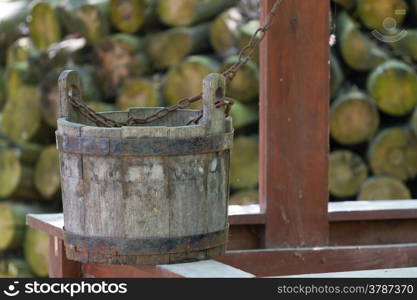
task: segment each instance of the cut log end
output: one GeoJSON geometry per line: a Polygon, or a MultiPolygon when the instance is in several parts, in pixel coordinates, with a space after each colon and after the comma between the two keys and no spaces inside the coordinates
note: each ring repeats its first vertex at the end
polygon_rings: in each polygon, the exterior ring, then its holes
{"type": "Polygon", "coordinates": [[[368,170],[366,164],[361,158],[361,157],[350,151],[335,151],[330,154],[329,163],[329,188],[330,192],[333,196],[342,198],[353,197],[357,194],[361,186],[365,181],[368,175],[368,170]]]}
{"type": "Polygon", "coordinates": [[[389,115],[398,116],[403,116],[412,112],[417,103],[417,75],[416,71],[406,64],[402,62],[394,60],[386,62],[375,69],[368,78],[368,91],[370,95],[377,103],[380,109],[389,115]]]}
{"type": "MultiPolygon", "coordinates": [[[[260,26],[260,21],[258,20],[251,20],[240,28],[240,38],[239,43],[240,49],[242,49],[248,45],[252,37],[260,26]]],[[[260,50],[258,47],[254,52],[251,58],[255,63],[259,63],[259,56],[260,50]]]]}
{"type": "Polygon", "coordinates": [[[340,53],[347,65],[353,69],[359,71],[367,71],[371,70],[383,62],[389,57],[387,53],[373,41],[360,31],[358,26],[346,12],[342,12],[337,19],[337,23],[339,42],[340,53]]]}
{"type": "Polygon", "coordinates": [[[394,178],[381,176],[368,179],[361,188],[360,192],[357,199],[362,201],[381,200],[407,200],[412,198],[410,190],[407,187],[402,181],[394,178]]]}
{"type": "Polygon", "coordinates": [[[208,38],[210,25],[206,23],[191,27],[178,27],[150,35],[147,42],[147,51],[155,67],[160,68],[165,68],[170,67],[180,62],[185,57],[208,49],[208,38]]]}
{"type": "Polygon", "coordinates": [[[405,181],[414,178],[417,174],[417,139],[411,131],[410,129],[396,127],[387,129],[379,133],[372,142],[368,154],[370,165],[375,175],[387,175],[405,181]]]}
{"type": "Polygon", "coordinates": [[[152,8],[154,5],[154,1],[138,0],[110,0],[109,8],[110,18],[113,26],[122,32],[129,33],[135,33],[142,27],[153,12],[152,8]]]}
{"type": "MultiPolygon", "coordinates": [[[[14,240],[16,226],[14,218],[12,211],[8,208],[6,204],[2,203],[0,203],[0,231],[1,235],[0,244],[0,251],[5,251],[3,250],[8,249],[15,248],[16,244],[14,240]]],[[[0,164],[1,165],[1,161],[0,164]]],[[[0,167],[1,170],[1,166],[0,167]]]]}
{"type": "Polygon", "coordinates": [[[30,14],[30,20],[29,24],[30,30],[30,36],[36,48],[40,50],[46,50],[48,46],[52,44],[60,41],[61,37],[61,31],[59,19],[54,7],[53,7],[47,2],[42,1],[35,4],[32,8],[30,14]]]}
{"type": "Polygon", "coordinates": [[[136,37],[125,34],[118,34],[109,37],[98,44],[96,48],[95,54],[97,58],[96,72],[102,89],[106,94],[108,96],[114,96],[126,78],[143,75],[149,71],[149,60],[142,50],[142,41],[136,37]]]}
{"type": "Polygon", "coordinates": [[[210,33],[210,41],[215,51],[219,54],[223,56],[227,56],[233,54],[237,54],[238,49],[239,45],[240,33],[240,28],[243,23],[243,17],[241,14],[239,9],[235,8],[231,8],[221,14],[216,18],[211,26],[210,33]]]}
{"type": "Polygon", "coordinates": [[[258,173],[259,169],[259,149],[258,151],[259,144],[258,140],[254,138],[242,136],[235,139],[234,145],[232,151],[231,158],[230,181],[230,186],[234,189],[239,189],[252,188],[257,186],[259,181],[258,173]]]}
{"type": "Polygon", "coordinates": [[[255,105],[244,104],[237,101],[235,101],[231,111],[231,115],[233,122],[233,126],[236,130],[237,129],[243,128],[250,125],[255,124],[259,121],[259,118],[258,105],[254,104],[255,105]]]}
{"type": "Polygon", "coordinates": [[[408,3],[404,0],[362,0],[357,2],[357,12],[359,17],[364,25],[370,29],[375,29],[382,33],[390,33],[390,29],[397,29],[403,22],[406,16],[408,9],[408,3]]]}
{"type": "Polygon", "coordinates": [[[2,150],[0,153],[0,198],[6,198],[12,195],[18,187],[23,172],[21,163],[19,162],[18,155],[15,150],[2,150]]]}
{"type": "Polygon", "coordinates": [[[49,265],[48,261],[49,245],[49,237],[47,233],[41,232],[32,228],[28,228],[26,234],[24,244],[24,255],[27,262],[31,269],[34,274],[40,277],[44,277],[48,276],[49,265]]]}
{"type": "Polygon", "coordinates": [[[34,277],[27,263],[22,259],[16,258],[12,258],[14,259],[4,259],[0,260],[0,278],[29,278],[34,277]]]}
{"type": "Polygon", "coordinates": [[[331,69],[330,67],[331,74],[330,78],[331,80],[331,92],[332,98],[336,93],[339,89],[345,79],[344,74],[342,68],[338,59],[335,55],[331,54],[331,69]]]}
{"type": "Polygon", "coordinates": [[[59,153],[55,145],[52,145],[44,148],[36,165],[35,172],[35,177],[34,179],[36,188],[45,199],[51,199],[59,193],[60,189],[60,174],[59,153]]]}
{"type": "Polygon", "coordinates": [[[149,39],[147,47],[147,51],[152,59],[155,66],[159,68],[164,68],[172,66],[179,62],[182,59],[189,54],[190,54],[193,46],[192,37],[189,33],[187,29],[180,28],[176,28],[162,33],[152,35],[149,39]]]}
{"type": "Polygon", "coordinates": [[[161,105],[160,97],[157,85],[151,81],[146,79],[130,79],[124,83],[120,91],[116,102],[117,106],[120,110],[128,110],[129,108],[140,107],[157,107],[161,105]]]}
{"type": "MultiPolygon", "coordinates": [[[[192,56],[187,58],[179,64],[170,69],[166,77],[163,87],[163,94],[165,99],[169,105],[174,105],[181,99],[185,97],[191,97],[200,94],[202,90],[202,83],[204,79],[208,74],[217,72],[219,69],[218,63],[210,58],[205,56],[192,56]]],[[[189,107],[192,108],[197,108],[201,107],[201,103],[195,103],[189,107]]]]}
{"type": "Polygon", "coordinates": [[[259,204],[259,192],[256,190],[248,189],[250,190],[244,190],[234,193],[231,197],[229,201],[229,205],[244,205],[259,204]]]}
{"type": "Polygon", "coordinates": [[[24,236],[26,229],[26,215],[29,213],[33,213],[40,212],[40,208],[36,206],[23,204],[18,204],[10,202],[2,202],[0,205],[0,251],[11,250],[17,250],[22,247],[24,236]]]}
{"type": "Polygon", "coordinates": [[[233,6],[236,2],[233,0],[213,0],[209,1],[187,0],[166,0],[162,1],[158,1],[157,12],[159,17],[162,22],[169,26],[188,26],[208,19],[216,15],[229,7],[233,6]]]}
{"type": "Polygon", "coordinates": [[[40,88],[33,86],[22,86],[13,94],[15,95],[13,99],[9,99],[6,104],[4,109],[1,127],[4,134],[15,142],[31,141],[42,129],[41,107],[40,105],[41,95],[40,88]]]}
{"type": "Polygon", "coordinates": [[[377,108],[376,103],[365,94],[361,92],[351,92],[341,96],[335,100],[331,107],[330,114],[330,130],[332,138],[342,145],[352,145],[364,142],[371,138],[376,132],[378,130],[380,121],[379,114],[377,108]]]}
{"type": "MultiPolygon", "coordinates": [[[[259,73],[258,66],[252,61],[248,61],[236,74],[235,78],[228,84],[227,89],[227,95],[238,100],[242,102],[249,102],[258,100],[259,86],[259,73]]],[[[228,68],[239,60],[238,56],[232,56],[226,60],[221,68],[223,71],[228,69],[228,68]]]]}

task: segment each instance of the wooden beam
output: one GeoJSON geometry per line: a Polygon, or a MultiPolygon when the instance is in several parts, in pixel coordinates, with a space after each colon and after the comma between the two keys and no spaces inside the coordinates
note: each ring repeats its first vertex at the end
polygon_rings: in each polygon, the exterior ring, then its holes
{"type": "Polygon", "coordinates": [[[81,276],[81,264],[77,262],[68,260],[66,256],[63,240],[56,236],[50,234],[49,239],[49,254],[48,258],[49,262],[49,278],[77,278],[81,276]]]}
{"type": "Polygon", "coordinates": [[[400,244],[377,246],[358,246],[302,248],[273,249],[244,251],[232,251],[216,259],[221,262],[250,273],[254,274],[259,277],[270,276],[281,276],[314,273],[320,273],[382,269],[413,267],[417,267],[417,244],[400,244]]]}
{"type": "Polygon", "coordinates": [[[158,266],[138,266],[138,267],[123,265],[112,265],[90,264],[82,264],[82,277],[87,278],[180,278],[184,277],[164,269],[158,266]]]}
{"type": "MultiPolygon", "coordinates": [[[[328,195],[327,179],[329,138],[328,131],[329,75],[329,0],[318,1],[293,0],[283,1],[276,18],[276,22],[267,35],[261,47],[261,96],[260,119],[260,202],[262,210],[266,210],[266,233],[265,241],[266,247],[290,247],[326,245],[328,241],[327,203],[328,195]]],[[[263,19],[276,0],[261,1],[263,19]]]]}
{"type": "Polygon", "coordinates": [[[234,250],[255,249],[260,249],[263,243],[264,233],[264,225],[232,225],[229,230],[229,238],[227,246],[227,250],[234,250]]]}
{"type": "Polygon", "coordinates": [[[330,226],[329,245],[378,245],[404,243],[417,243],[417,219],[393,219],[391,220],[380,220],[358,221],[331,222],[330,226]]]}
{"type": "Polygon", "coordinates": [[[329,222],[352,221],[388,220],[413,219],[417,219],[417,200],[392,200],[388,201],[350,201],[329,203],[329,222]]]}

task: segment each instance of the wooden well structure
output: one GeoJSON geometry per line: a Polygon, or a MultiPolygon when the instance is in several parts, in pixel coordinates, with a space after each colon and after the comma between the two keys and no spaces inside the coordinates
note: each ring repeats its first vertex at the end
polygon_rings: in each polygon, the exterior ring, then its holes
{"type": "MultiPolygon", "coordinates": [[[[288,0],[283,2],[277,14],[277,21],[268,33],[262,45],[261,58],[260,160],[260,206],[241,207],[239,212],[229,214],[230,230],[228,252],[215,260],[259,276],[269,276],[376,269],[417,267],[417,200],[393,201],[328,203],[328,162],[329,140],[328,112],[329,104],[329,18],[330,0],[311,1],[301,0],[288,0]]],[[[157,267],[142,267],[83,264],[67,260],[62,239],[62,229],[51,224],[60,222],[59,216],[44,217],[28,216],[28,224],[50,233],[50,276],[57,277],[93,276],[98,277],[146,277],[156,273],[157,267]]],[[[264,18],[276,0],[262,0],[262,14],[264,18]]]]}

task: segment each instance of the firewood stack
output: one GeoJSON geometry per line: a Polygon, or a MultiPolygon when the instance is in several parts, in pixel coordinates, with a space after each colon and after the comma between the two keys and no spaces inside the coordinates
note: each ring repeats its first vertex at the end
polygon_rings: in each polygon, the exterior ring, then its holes
{"type": "Polygon", "coordinates": [[[332,4],[332,13],[333,33],[336,37],[336,44],[332,47],[331,66],[331,98],[330,121],[331,148],[329,177],[331,200],[391,200],[417,198],[417,152],[417,74],[416,70],[417,48],[417,1],[395,0],[334,0],[332,4]]]}
{"type": "MultiPolygon", "coordinates": [[[[236,60],[240,48],[246,45],[259,25],[259,0],[35,0],[5,0],[0,2],[0,66],[0,200],[0,276],[47,276],[47,236],[23,226],[25,213],[60,212],[61,208],[59,165],[54,134],[58,109],[58,94],[57,79],[63,69],[73,69],[79,72],[82,80],[84,101],[98,111],[124,110],[131,107],[171,106],[181,98],[196,95],[201,91],[202,80],[207,74],[224,70],[236,60]]],[[[417,112],[413,113],[417,104],[417,74],[415,68],[417,57],[417,0],[332,0],[332,21],[337,43],[332,47],[331,68],[331,123],[330,188],[331,200],[372,200],[412,198],[416,196],[417,154],[417,112]]],[[[236,139],[232,154],[230,184],[232,195],[230,204],[252,204],[258,202],[258,136],[259,50],[228,87],[228,96],[237,100],[232,110],[236,139]]]]}
{"type": "MultiPolygon", "coordinates": [[[[0,3],[0,20],[0,200],[0,276],[47,276],[48,237],[25,227],[25,213],[62,212],[58,153],[55,146],[56,119],[58,112],[58,78],[63,69],[78,70],[82,80],[84,101],[97,111],[125,110],[131,107],[143,107],[166,106],[174,104],[181,98],[195,95],[201,92],[203,78],[210,73],[223,71],[236,60],[241,46],[246,44],[259,25],[258,1],[218,0],[207,1],[193,0],[7,0],[0,3]]],[[[229,87],[228,96],[237,99],[232,112],[237,138],[232,163],[231,187],[233,192],[249,190],[250,201],[256,201],[256,189],[258,182],[258,142],[257,135],[259,74],[257,52],[256,57],[238,73],[235,80],[229,87]]],[[[191,108],[201,108],[200,103],[191,108]]]]}

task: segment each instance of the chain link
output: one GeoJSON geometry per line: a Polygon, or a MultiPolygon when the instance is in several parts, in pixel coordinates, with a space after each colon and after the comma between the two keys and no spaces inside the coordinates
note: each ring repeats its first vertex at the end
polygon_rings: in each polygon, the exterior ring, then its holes
{"type": "MultiPolygon", "coordinates": [[[[117,127],[143,125],[165,117],[172,112],[182,109],[186,109],[192,104],[201,100],[202,98],[202,94],[179,100],[175,105],[163,108],[154,114],[142,119],[130,116],[126,122],[115,121],[98,113],[80,101],[80,93],[68,95],[69,101],[73,108],[79,112],[83,116],[95,124],[99,127],[117,127]]],[[[231,82],[234,78],[239,70],[241,68],[250,60],[253,54],[265,37],[267,32],[275,22],[276,14],[283,0],[277,0],[268,14],[264,25],[256,30],[252,36],[248,44],[240,50],[238,60],[221,74],[226,78],[227,82],[231,82]]],[[[226,117],[229,116],[234,101],[229,98],[225,98],[216,102],[216,107],[218,108],[225,107],[225,113],[226,117]]],[[[187,125],[198,124],[203,116],[203,112],[201,109],[196,118],[188,122],[187,125]]]]}

